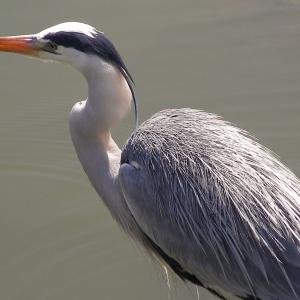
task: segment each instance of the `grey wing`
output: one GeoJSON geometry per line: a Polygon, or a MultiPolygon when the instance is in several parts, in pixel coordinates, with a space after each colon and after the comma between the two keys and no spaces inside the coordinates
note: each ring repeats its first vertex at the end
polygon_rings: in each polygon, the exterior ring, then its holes
{"type": "Polygon", "coordinates": [[[241,299],[239,298],[232,298],[234,294],[244,296],[250,295],[250,291],[247,285],[232,283],[232,280],[229,281],[224,278],[219,283],[218,275],[224,272],[217,261],[209,258],[212,256],[210,252],[206,252],[208,248],[204,240],[198,240],[202,237],[197,236],[198,232],[192,232],[192,224],[186,225],[191,228],[186,231],[173,221],[176,219],[171,220],[169,215],[165,214],[156,202],[153,183],[152,179],[148,175],[141,167],[134,163],[133,165],[125,163],[121,165],[119,173],[119,180],[124,197],[129,208],[133,216],[141,229],[149,239],[147,245],[143,244],[148,247],[157,255],[177,273],[183,280],[187,280],[206,288],[217,296],[219,296],[223,299],[241,299]],[[229,289],[233,294],[230,298],[225,298],[226,292],[221,289],[224,284],[226,281],[226,289],[232,284],[232,288],[229,289]]]}
{"type": "MultiPolygon", "coordinates": [[[[175,126],[173,116],[178,117],[183,112],[176,110],[159,114],[134,135],[124,149],[119,174],[119,181],[127,204],[134,218],[150,241],[150,245],[169,264],[175,266],[175,271],[184,278],[214,290],[224,290],[243,299],[282,300],[298,299],[297,295],[300,291],[299,202],[298,180],[266,150],[241,133],[238,129],[210,115],[190,110],[188,115],[184,112],[185,120],[195,113],[196,122],[191,126],[192,130],[182,124],[171,137],[170,130],[164,135],[161,126],[175,126]],[[201,117],[213,127],[211,132],[202,132],[201,117]],[[224,136],[232,139],[224,142],[224,136]],[[223,153],[217,154],[218,148],[223,153]],[[271,170],[278,173],[271,175],[271,170]]],[[[223,296],[222,300],[231,298],[223,296]]]]}
{"type": "MultiPolygon", "coordinates": [[[[154,188],[153,180],[142,167],[134,163],[133,165],[125,163],[120,166],[119,179],[125,200],[133,216],[141,229],[149,239],[148,244],[156,254],[160,256],[182,279],[187,280],[204,287],[222,299],[254,299],[249,295],[257,295],[257,299],[270,300],[297,299],[290,290],[283,273],[276,267],[278,263],[275,258],[264,252],[259,253],[249,249],[248,258],[239,252],[238,248],[234,249],[234,245],[226,245],[227,242],[222,241],[225,252],[220,256],[207,242],[209,233],[202,233],[197,230],[198,226],[193,221],[194,215],[188,216],[185,221],[187,221],[186,228],[182,228],[177,219],[179,215],[173,217],[160,208],[157,202],[165,199],[157,199],[154,188]],[[242,264],[248,269],[243,270],[242,264]],[[241,258],[244,262],[238,262],[241,258]],[[208,237],[206,241],[205,234],[208,237]]],[[[299,253],[292,243],[285,255],[290,258],[292,265],[299,260],[299,253]]],[[[294,268],[295,276],[300,276],[299,268],[294,268]]]]}

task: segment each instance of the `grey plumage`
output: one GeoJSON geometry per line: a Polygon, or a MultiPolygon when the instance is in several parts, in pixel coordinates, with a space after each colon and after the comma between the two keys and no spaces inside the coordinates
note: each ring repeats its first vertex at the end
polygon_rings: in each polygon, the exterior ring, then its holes
{"type": "Polygon", "coordinates": [[[132,135],[123,149],[119,177],[127,205],[143,231],[171,257],[197,278],[205,286],[219,287],[241,297],[254,294],[258,298],[267,300],[284,299],[297,299],[300,294],[300,187],[298,178],[287,168],[267,149],[250,137],[248,133],[222,120],[218,116],[193,109],[174,109],[159,112],[140,126],[132,135]]]}

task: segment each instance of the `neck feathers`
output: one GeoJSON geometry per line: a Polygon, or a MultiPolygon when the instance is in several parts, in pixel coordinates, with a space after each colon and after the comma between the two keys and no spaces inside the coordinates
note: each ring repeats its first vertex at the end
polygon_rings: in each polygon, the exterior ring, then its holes
{"type": "Polygon", "coordinates": [[[119,70],[112,65],[107,63],[96,57],[91,59],[89,65],[87,65],[81,70],[87,81],[88,85],[88,96],[87,100],[76,103],[72,109],[70,119],[70,129],[73,142],[79,159],[88,177],[98,193],[110,209],[112,211],[119,209],[120,201],[120,197],[118,188],[115,182],[120,165],[121,151],[111,137],[110,133],[110,129],[118,123],[125,115],[129,111],[132,97],[130,89],[125,79],[119,70]]]}
{"type": "Polygon", "coordinates": [[[122,120],[129,111],[131,106],[132,96],[130,89],[125,79],[119,70],[112,65],[96,57],[91,59],[88,71],[87,68],[84,73],[88,84],[88,97],[86,107],[89,117],[94,123],[90,131],[105,131],[109,130],[122,120]]]}

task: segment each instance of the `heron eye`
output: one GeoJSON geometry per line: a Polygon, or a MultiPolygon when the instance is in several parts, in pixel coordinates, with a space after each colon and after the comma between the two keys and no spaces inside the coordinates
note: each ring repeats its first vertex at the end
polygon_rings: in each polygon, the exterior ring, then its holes
{"type": "Polygon", "coordinates": [[[56,43],[52,41],[48,41],[45,48],[46,48],[47,51],[53,52],[57,50],[58,48],[57,44],[56,43]]]}

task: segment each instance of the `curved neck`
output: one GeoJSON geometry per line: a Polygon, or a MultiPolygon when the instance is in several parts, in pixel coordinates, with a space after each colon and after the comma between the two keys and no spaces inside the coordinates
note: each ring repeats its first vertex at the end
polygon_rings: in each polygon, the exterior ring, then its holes
{"type": "Polygon", "coordinates": [[[97,59],[88,68],[86,67],[82,72],[86,78],[88,85],[88,96],[87,100],[76,103],[73,107],[70,118],[70,130],[72,139],[79,159],[92,184],[100,196],[106,204],[115,218],[122,222],[119,217],[124,210],[125,202],[122,200],[116,180],[120,165],[121,151],[112,138],[110,132],[110,128],[121,120],[123,116],[127,113],[130,107],[131,97],[131,93],[126,81],[120,73],[115,67],[97,59]]]}
{"type": "Polygon", "coordinates": [[[114,66],[97,57],[91,57],[87,65],[83,70],[81,70],[87,81],[88,87],[87,110],[90,118],[94,119],[94,124],[92,125],[91,132],[98,131],[108,131],[119,123],[129,111],[131,106],[132,96],[130,89],[125,79],[119,70],[114,66]]]}

